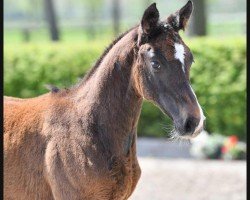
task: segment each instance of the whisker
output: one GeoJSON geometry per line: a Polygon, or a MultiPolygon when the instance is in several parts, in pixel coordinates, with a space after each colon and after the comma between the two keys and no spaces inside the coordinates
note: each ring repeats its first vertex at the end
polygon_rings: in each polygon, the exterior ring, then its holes
{"type": "Polygon", "coordinates": [[[161,127],[167,135],[171,135],[170,134],[174,128],[175,127],[171,124],[164,124],[160,123],[161,127]]]}
{"type": "Polygon", "coordinates": [[[168,139],[169,141],[177,143],[180,147],[183,147],[187,145],[191,145],[191,141],[190,139],[181,137],[175,129],[173,129],[169,134],[170,137],[168,139]]]}

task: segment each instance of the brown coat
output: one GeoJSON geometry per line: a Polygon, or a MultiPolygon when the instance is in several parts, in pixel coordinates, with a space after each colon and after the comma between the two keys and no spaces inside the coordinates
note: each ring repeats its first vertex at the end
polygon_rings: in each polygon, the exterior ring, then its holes
{"type": "Polygon", "coordinates": [[[131,65],[133,61],[133,42],[131,42],[136,31],[133,29],[116,44],[109,52],[96,71],[78,85],[70,89],[57,92],[52,92],[35,98],[23,99],[4,97],[4,195],[5,199],[66,199],[127,199],[133,191],[140,176],[140,170],[136,156],[136,128],[141,108],[142,98],[136,94],[131,76],[131,65]],[[112,54],[118,55],[117,59],[113,59],[112,54]]]}

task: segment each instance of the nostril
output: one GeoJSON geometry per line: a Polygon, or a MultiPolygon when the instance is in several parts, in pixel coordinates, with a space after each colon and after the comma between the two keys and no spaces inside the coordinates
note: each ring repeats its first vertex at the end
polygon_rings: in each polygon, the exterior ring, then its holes
{"type": "Polygon", "coordinates": [[[193,133],[195,129],[198,125],[199,124],[199,120],[195,118],[191,117],[192,118],[188,118],[186,121],[185,128],[185,132],[188,133],[193,133]]]}
{"type": "Polygon", "coordinates": [[[185,126],[185,132],[190,132],[192,128],[192,121],[191,120],[187,120],[185,126]]]}

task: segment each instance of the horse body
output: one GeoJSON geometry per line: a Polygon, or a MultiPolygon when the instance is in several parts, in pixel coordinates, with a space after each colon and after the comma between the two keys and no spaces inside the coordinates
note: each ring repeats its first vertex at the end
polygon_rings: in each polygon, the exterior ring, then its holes
{"type": "Polygon", "coordinates": [[[63,90],[53,90],[49,93],[35,98],[27,99],[21,99],[10,97],[5,97],[4,102],[4,199],[37,199],[76,200],[80,199],[97,200],[125,200],[132,194],[139,179],[141,173],[136,154],[136,132],[143,99],[151,101],[172,118],[176,126],[179,135],[192,137],[198,134],[203,125],[203,115],[199,105],[188,80],[192,57],[187,46],[182,41],[177,33],[179,29],[183,30],[192,10],[192,5],[190,1],[176,14],[170,16],[164,24],[159,23],[159,14],[154,3],[145,11],[140,25],[133,28],[123,35],[108,48],[92,70],[87,75],[81,83],[69,89],[63,90]],[[174,49],[178,42],[181,51],[174,49]],[[173,24],[173,20],[179,24],[173,24]]]}
{"type": "MultiPolygon", "coordinates": [[[[68,100],[63,99],[60,104],[50,106],[53,100],[43,99],[42,105],[37,109],[37,100],[27,100],[21,103],[6,102],[6,106],[5,119],[5,156],[4,161],[5,169],[4,173],[5,183],[5,199],[125,199],[130,195],[136,184],[140,175],[140,169],[137,163],[135,142],[136,138],[136,128],[131,126],[127,134],[125,131],[108,133],[105,124],[96,128],[97,123],[102,123],[101,119],[97,122],[90,110],[81,113],[79,118],[76,106],[68,100]],[[126,140],[130,136],[132,140],[130,146],[126,140]],[[59,117],[55,115],[55,112],[61,112],[59,117]],[[117,137],[110,136],[112,134],[117,135],[117,137]],[[126,149],[127,144],[130,147],[126,149]]],[[[55,98],[48,94],[47,99],[55,98]]],[[[114,120],[112,123],[117,124],[114,120]]]]}
{"type": "MultiPolygon", "coordinates": [[[[98,70],[90,79],[91,84],[85,83],[78,86],[70,91],[63,91],[56,93],[51,92],[45,95],[36,98],[28,99],[5,98],[4,111],[5,149],[5,198],[18,199],[127,199],[134,189],[140,175],[140,170],[136,156],[136,128],[141,108],[142,98],[137,96],[129,81],[131,70],[131,64],[133,57],[128,58],[129,52],[133,47],[128,45],[124,50],[126,54],[119,54],[119,63],[113,58],[106,58],[98,70]],[[121,77],[120,71],[124,72],[121,77]],[[121,64],[120,68],[116,67],[121,64]],[[115,66],[114,60],[117,62],[115,66]]],[[[132,31],[117,44],[113,51],[118,49],[131,39],[131,35],[135,31],[132,31]]]]}

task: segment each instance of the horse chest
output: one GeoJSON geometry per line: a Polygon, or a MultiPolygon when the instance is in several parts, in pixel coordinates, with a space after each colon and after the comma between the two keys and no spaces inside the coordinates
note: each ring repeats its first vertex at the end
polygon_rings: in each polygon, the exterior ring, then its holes
{"type": "Polygon", "coordinates": [[[109,191],[110,199],[127,199],[132,193],[139,179],[141,173],[139,165],[137,160],[136,153],[136,136],[135,138],[136,132],[130,134],[124,141],[122,147],[121,154],[117,155],[113,152],[112,157],[108,154],[104,156],[106,166],[102,166],[102,168],[105,168],[104,176],[98,176],[108,181],[104,181],[111,184],[106,184],[105,190],[109,191]]]}
{"type": "Polygon", "coordinates": [[[81,191],[79,195],[87,199],[103,199],[126,200],[131,194],[140,176],[140,171],[135,152],[135,143],[133,142],[127,154],[125,155],[120,155],[100,153],[100,147],[91,142],[86,146],[81,143],[77,140],[71,140],[71,142],[65,142],[63,146],[62,143],[63,139],[59,139],[60,143],[53,143],[48,146],[47,150],[54,150],[46,153],[50,156],[45,160],[48,160],[47,166],[50,167],[48,177],[53,179],[51,180],[62,178],[67,180],[73,188],[77,186],[79,191],[81,191]],[[54,151],[56,147],[58,149],[54,151]]]}
{"type": "Polygon", "coordinates": [[[107,178],[108,182],[112,183],[111,185],[107,185],[107,190],[111,191],[110,192],[110,199],[119,199],[124,200],[128,198],[131,194],[135,187],[135,186],[139,179],[140,175],[140,169],[137,161],[134,155],[134,151],[132,151],[125,157],[112,157],[108,165],[108,177],[104,177],[107,178]]]}

